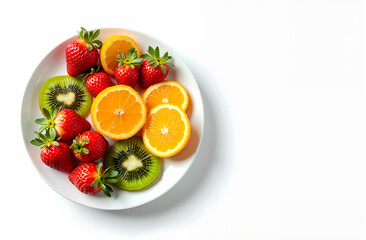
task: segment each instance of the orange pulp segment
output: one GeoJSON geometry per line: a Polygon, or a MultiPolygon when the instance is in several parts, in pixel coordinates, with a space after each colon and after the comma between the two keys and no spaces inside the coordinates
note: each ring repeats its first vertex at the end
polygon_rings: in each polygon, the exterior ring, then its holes
{"type": "Polygon", "coordinates": [[[143,126],[146,120],[147,111],[146,106],[141,97],[135,90],[128,86],[124,85],[118,85],[104,89],[94,100],[91,109],[91,119],[95,128],[99,133],[108,138],[120,140],[129,138],[136,134],[143,126]]]}

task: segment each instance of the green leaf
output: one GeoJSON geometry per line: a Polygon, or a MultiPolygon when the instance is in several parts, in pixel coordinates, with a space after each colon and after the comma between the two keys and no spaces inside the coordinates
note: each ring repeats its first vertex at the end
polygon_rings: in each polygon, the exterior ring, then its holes
{"type": "Polygon", "coordinates": [[[47,140],[44,134],[43,134],[39,132],[38,134],[37,134],[40,139],[40,140],[45,141],[47,140]]]}
{"type": "Polygon", "coordinates": [[[87,47],[88,51],[91,51],[93,49],[93,45],[89,43],[87,43],[87,47]]]}
{"type": "Polygon", "coordinates": [[[49,127],[46,125],[44,126],[42,126],[39,130],[40,134],[42,132],[47,128],[49,127]]]}
{"type": "Polygon", "coordinates": [[[157,68],[155,67],[159,66],[159,63],[154,63],[152,67],[152,69],[157,68]]]}
{"type": "Polygon", "coordinates": [[[103,43],[99,40],[94,40],[92,43],[93,46],[98,49],[102,46],[103,43]]]}
{"type": "Polygon", "coordinates": [[[48,121],[46,118],[39,118],[35,120],[35,123],[41,125],[47,125],[48,121]]]}
{"type": "Polygon", "coordinates": [[[103,163],[101,162],[97,164],[97,171],[99,175],[101,175],[101,171],[103,167],[103,163]]]}
{"type": "Polygon", "coordinates": [[[105,171],[104,176],[107,178],[112,178],[117,176],[118,175],[118,171],[112,170],[110,171],[105,171]]]}
{"type": "Polygon", "coordinates": [[[47,119],[51,119],[51,115],[47,109],[45,108],[42,109],[42,110],[47,119]]]}
{"type": "Polygon", "coordinates": [[[48,139],[46,140],[50,139],[50,132],[49,128],[47,129],[46,130],[45,137],[48,139]]]}
{"type": "Polygon", "coordinates": [[[59,143],[56,141],[54,141],[50,144],[57,146],[59,146],[59,143]]]}
{"type": "Polygon", "coordinates": [[[103,192],[106,196],[111,197],[110,191],[109,193],[105,187],[102,187],[103,192]]]}
{"type": "Polygon", "coordinates": [[[96,179],[92,182],[90,186],[93,187],[94,187],[98,186],[100,181],[99,182],[99,178],[97,179],[96,179]]]}
{"type": "Polygon", "coordinates": [[[74,140],[73,138],[73,144],[75,145],[79,145],[78,139],[77,136],[74,140]]]}
{"type": "Polygon", "coordinates": [[[93,35],[92,38],[92,40],[96,39],[99,35],[100,34],[100,30],[99,29],[97,30],[96,31],[93,35]]]}
{"type": "Polygon", "coordinates": [[[155,63],[155,60],[152,60],[148,61],[148,64],[151,64],[155,63]]]}
{"type": "Polygon", "coordinates": [[[155,50],[155,57],[158,58],[160,57],[160,51],[158,45],[155,50]]]}
{"type": "Polygon", "coordinates": [[[53,140],[56,138],[56,130],[54,128],[50,128],[49,133],[50,139],[53,140]]]}
{"type": "Polygon", "coordinates": [[[85,148],[81,148],[83,149],[81,151],[85,154],[89,154],[89,150],[85,148]]]}
{"type": "Polygon", "coordinates": [[[143,54],[140,56],[144,59],[152,59],[150,58],[152,57],[147,54],[143,54]]]}
{"type": "Polygon", "coordinates": [[[43,144],[43,142],[38,139],[34,139],[30,141],[31,144],[37,146],[42,146],[43,144]]]}
{"type": "Polygon", "coordinates": [[[147,52],[152,56],[150,57],[154,57],[155,56],[155,52],[153,48],[150,46],[149,45],[147,52]]]}
{"type": "Polygon", "coordinates": [[[111,183],[115,183],[119,182],[119,179],[114,178],[110,178],[109,180],[109,178],[105,180],[106,182],[111,183]]]}
{"type": "Polygon", "coordinates": [[[55,117],[56,113],[57,113],[57,109],[54,107],[52,107],[51,110],[51,118],[55,117]]]}
{"type": "Polygon", "coordinates": [[[104,184],[106,188],[107,191],[109,192],[113,192],[113,188],[108,184],[104,184]]]}
{"type": "Polygon", "coordinates": [[[164,74],[166,74],[166,69],[164,65],[161,66],[161,67],[164,74]]]}
{"type": "Polygon", "coordinates": [[[141,64],[143,61],[143,59],[141,58],[136,58],[132,60],[132,63],[137,64],[141,64]]]}
{"type": "Polygon", "coordinates": [[[168,58],[169,56],[167,51],[163,56],[162,59],[162,61],[166,61],[168,58]]]}

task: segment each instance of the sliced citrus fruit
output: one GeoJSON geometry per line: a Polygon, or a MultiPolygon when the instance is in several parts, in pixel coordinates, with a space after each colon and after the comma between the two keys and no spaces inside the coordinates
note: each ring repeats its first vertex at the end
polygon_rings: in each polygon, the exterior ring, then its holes
{"type": "Polygon", "coordinates": [[[124,54],[131,48],[135,48],[137,52],[138,57],[140,57],[141,53],[140,49],[138,45],[135,41],[135,40],[128,36],[122,35],[117,35],[107,39],[103,44],[100,51],[100,62],[105,72],[106,72],[111,75],[114,75],[114,71],[117,65],[118,65],[118,61],[116,61],[116,58],[119,57],[119,51],[124,54]]]}
{"type": "Polygon", "coordinates": [[[146,120],[147,111],[146,106],[141,97],[135,90],[128,86],[124,85],[117,85],[105,89],[101,92],[98,95],[94,100],[91,109],[91,119],[96,130],[104,136],[117,140],[126,139],[136,134],[143,126],[146,120]]]}
{"type": "Polygon", "coordinates": [[[153,154],[160,157],[167,157],[172,156],[178,153],[185,147],[189,140],[191,131],[190,126],[189,120],[185,112],[179,107],[175,105],[169,104],[160,104],[153,108],[148,115],[145,125],[143,129],[143,141],[147,149],[153,154]]]}
{"type": "Polygon", "coordinates": [[[186,111],[188,106],[189,101],[189,97],[187,91],[182,85],[175,81],[166,80],[158,83],[154,84],[147,88],[143,95],[143,99],[146,104],[148,112],[154,107],[160,104],[166,103],[176,105],[180,107],[184,111],[186,111]]]}

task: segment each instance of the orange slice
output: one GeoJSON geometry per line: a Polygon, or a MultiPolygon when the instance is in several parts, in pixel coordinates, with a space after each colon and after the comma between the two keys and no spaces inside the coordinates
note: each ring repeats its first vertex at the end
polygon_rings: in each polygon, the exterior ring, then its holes
{"type": "Polygon", "coordinates": [[[154,84],[147,88],[143,95],[143,99],[146,104],[148,112],[154,107],[160,104],[166,103],[176,105],[180,107],[184,111],[186,111],[188,106],[189,101],[189,97],[187,91],[182,85],[175,81],[166,80],[158,83],[154,84]]]}
{"type": "Polygon", "coordinates": [[[137,133],[143,126],[146,120],[147,111],[146,106],[141,97],[135,90],[128,86],[124,85],[118,85],[104,89],[101,93],[94,99],[91,109],[91,119],[96,130],[101,134],[106,137],[119,140],[131,137],[137,133]]]}
{"type": "Polygon", "coordinates": [[[140,57],[141,53],[140,49],[138,45],[135,41],[135,40],[127,36],[123,35],[117,35],[107,39],[103,44],[100,51],[100,62],[105,72],[106,72],[111,75],[114,75],[114,71],[118,63],[115,58],[119,57],[119,55],[118,51],[119,51],[124,54],[131,48],[135,48],[137,52],[138,56],[136,57],[140,57]]]}
{"type": "Polygon", "coordinates": [[[143,129],[143,141],[147,149],[153,154],[160,157],[167,157],[172,156],[178,153],[185,147],[189,140],[191,131],[189,120],[185,112],[179,107],[175,105],[169,104],[162,104],[158,105],[151,110],[147,118],[145,125],[143,129]]]}

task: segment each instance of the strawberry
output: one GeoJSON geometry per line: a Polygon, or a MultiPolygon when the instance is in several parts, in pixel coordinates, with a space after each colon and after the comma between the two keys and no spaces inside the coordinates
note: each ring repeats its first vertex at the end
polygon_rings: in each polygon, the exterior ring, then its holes
{"type": "Polygon", "coordinates": [[[88,32],[85,28],[81,27],[81,30],[78,35],[79,39],[71,42],[67,45],[65,53],[66,57],[67,72],[70,76],[75,77],[87,71],[97,63],[99,55],[98,50],[101,47],[102,43],[100,40],[96,40],[101,30],[93,31],[88,32]]]}
{"type": "Polygon", "coordinates": [[[43,163],[48,166],[54,169],[64,172],[71,172],[74,166],[73,156],[72,152],[67,144],[56,139],[56,134],[48,129],[45,134],[45,135],[38,132],[34,132],[37,134],[37,138],[31,140],[31,144],[37,146],[41,146],[41,150],[40,157],[43,163]]]}
{"type": "Polygon", "coordinates": [[[108,148],[108,143],[106,139],[99,133],[95,131],[88,131],[84,132],[73,140],[73,143],[70,147],[73,151],[74,156],[79,160],[83,162],[91,162],[96,160],[102,157],[106,152],[108,148]]]}
{"type": "Polygon", "coordinates": [[[93,68],[92,71],[92,72],[87,76],[85,84],[88,91],[95,99],[97,95],[106,88],[113,86],[113,84],[109,75],[103,72],[95,72],[93,68]]]}
{"type": "Polygon", "coordinates": [[[164,57],[160,57],[160,54],[159,47],[156,47],[155,50],[150,46],[149,45],[148,52],[150,54],[144,54],[143,53],[142,58],[146,59],[142,64],[140,70],[141,71],[140,84],[143,88],[146,88],[151,85],[155,83],[157,83],[165,79],[169,71],[167,64],[174,66],[172,63],[168,62],[172,57],[168,55],[168,51],[162,56],[164,57]]]}
{"type": "Polygon", "coordinates": [[[102,163],[90,162],[92,163],[84,163],[75,168],[69,175],[68,177],[71,183],[80,191],[86,194],[95,194],[102,190],[106,196],[110,197],[113,190],[112,186],[107,183],[115,183],[119,180],[115,178],[118,174],[118,172],[114,170],[110,170],[108,169],[104,170],[102,163]]]}
{"type": "Polygon", "coordinates": [[[89,122],[74,111],[69,109],[64,109],[56,113],[55,109],[52,110],[52,113],[49,113],[47,109],[43,108],[43,112],[46,118],[39,118],[35,120],[35,124],[36,123],[42,126],[39,131],[40,133],[45,129],[50,129],[50,133],[55,132],[56,136],[61,138],[59,140],[65,141],[73,139],[79,134],[83,132],[91,129],[91,126],[89,122]]]}
{"type": "Polygon", "coordinates": [[[120,58],[116,58],[117,61],[119,61],[118,65],[115,69],[115,70],[114,74],[117,82],[119,84],[127,85],[133,88],[136,84],[139,79],[140,74],[137,66],[141,64],[143,60],[142,58],[137,58],[137,52],[134,47],[130,49],[126,52],[126,56],[119,51],[120,58]]]}

